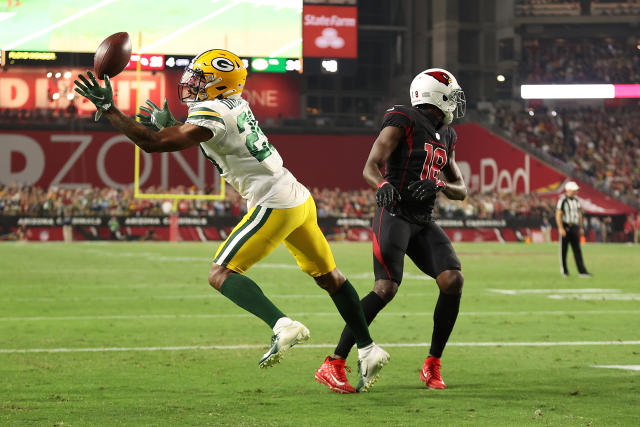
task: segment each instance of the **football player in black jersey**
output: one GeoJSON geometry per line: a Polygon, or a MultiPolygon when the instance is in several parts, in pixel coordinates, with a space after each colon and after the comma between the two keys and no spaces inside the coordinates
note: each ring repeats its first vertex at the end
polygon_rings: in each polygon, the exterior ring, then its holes
{"type": "MultiPolygon", "coordinates": [[[[411,107],[398,105],[388,109],[383,119],[380,133],[374,143],[363,171],[364,178],[373,188],[377,188],[376,201],[378,207],[373,220],[373,257],[375,280],[374,290],[361,300],[366,319],[370,323],[384,306],[393,299],[402,280],[405,254],[427,275],[435,279],[440,291],[434,314],[434,325],[429,354],[423,365],[420,377],[427,387],[433,389],[446,389],[440,373],[440,358],[457,318],[463,284],[461,265],[448,237],[440,227],[433,222],[432,213],[437,194],[441,192],[450,199],[464,200],[468,193],[455,159],[456,132],[449,126],[453,120],[464,115],[466,103],[463,92],[453,75],[444,69],[428,69],[415,77],[410,86],[411,107]]],[[[315,375],[316,380],[338,393],[351,393],[355,391],[346,379],[345,360],[355,342],[351,331],[346,326],[333,356],[327,357],[315,375]]]]}

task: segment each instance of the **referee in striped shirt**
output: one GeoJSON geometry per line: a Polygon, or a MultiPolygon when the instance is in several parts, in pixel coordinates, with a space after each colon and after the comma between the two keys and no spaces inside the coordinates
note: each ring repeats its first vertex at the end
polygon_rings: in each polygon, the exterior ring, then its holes
{"type": "Polygon", "coordinates": [[[574,181],[570,181],[565,184],[564,190],[566,194],[560,197],[557,204],[556,213],[556,223],[560,235],[562,275],[568,276],[568,271],[566,261],[568,246],[570,244],[572,249],[580,277],[590,277],[591,275],[587,270],[583,261],[580,244],[580,238],[584,233],[582,221],[582,209],[579,201],[576,195],[579,187],[574,181]]]}

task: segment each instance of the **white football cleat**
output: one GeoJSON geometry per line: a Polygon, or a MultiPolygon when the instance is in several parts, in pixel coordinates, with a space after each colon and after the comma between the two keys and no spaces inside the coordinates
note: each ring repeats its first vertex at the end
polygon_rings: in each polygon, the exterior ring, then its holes
{"type": "Polygon", "coordinates": [[[289,325],[282,327],[278,333],[272,336],[270,349],[263,355],[259,362],[259,368],[265,368],[270,367],[280,362],[284,354],[288,349],[301,342],[307,341],[310,337],[310,333],[307,327],[296,321],[292,321],[289,325]]]}
{"type": "Polygon", "coordinates": [[[367,392],[377,380],[383,366],[388,363],[390,356],[386,351],[379,346],[374,344],[370,351],[363,357],[359,359],[358,368],[360,375],[360,379],[356,388],[358,392],[367,392]]]}

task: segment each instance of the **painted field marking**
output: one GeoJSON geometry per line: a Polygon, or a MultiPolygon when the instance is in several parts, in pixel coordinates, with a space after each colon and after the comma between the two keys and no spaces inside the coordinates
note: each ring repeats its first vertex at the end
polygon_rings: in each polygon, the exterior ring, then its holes
{"type": "MultiPolygon", "coordinates": [[[[250,318],[255,316],[247,313],[211,314],[169,314],[125,315],[94,315],[64,316],[0,317],[0,322],[27,321],[58,321],[81,320],[119,320],[142,319],[188,319],[241,318],[250,318]]],[[[580,315],[640,314],[640,310],[585,310],[583,311],[531,311],[509,312],[460,312],[459,316],[481,317],[486,316],[555,316],[580,315]]],[[[418,317],[426,316],[430,317],[434,314],[431,312],[388,312],[382,311],[379,316],[409,317],[414,316],[418,317]]],[[[292,317],[328,317],[337,316],[338,312],[301,312],[297,313],[288,313],[292,317]]]]}
{"type": "Polygon", "coordinates": [[[489,289],[490,292],[506,295],[526,295],[535,294],[546,295],[548,299],[564,300],[568,299],[581,300],[604,300],[627,301],[635,301],[640,300],[640,294],[636,293],[625,293],[619,289],[585,288],[587,289],[524,289],[520,290],[504,289],[489,289]]]}
{"type": "MultiPolygon", "coordinates": [[[[202,262],[212,263],[211,258],[203,257],[181,256],[169,256],[157,254],[149,252],[113,252],[97,249],[85,249],[83,253],[94,253],[103,256],[130,258],[144,258],[157,261],[171,261],[182,262],[187,261],[202,262]]],[[[292,257],[291,263],[258,263],[252,266],[251,269],[274,269],[299,270],[299,269],[292,257]]],[[[413,273],[404,272],[403,279],[435,280],[425,274],[413,273]]],[[[373,279],[373,272],[360,272],[346,275],[353,279],[373,279]]]]}
{"type": "Polygon", "coordinates": [[[2,47],[2,50],[11,50],[31,40],[53,31],[53,30],[76,20],[96,10],[112,3],[117,0],[105,0],[101,2],[93,5],[61,20],[34,33],[29,34],[2,47]]]}
{"type": "Polygon", "coordinates": [[[604,293],[602,294],[589,294],[567,295],[548,295],[547,297],[551,299],[562,299],[595,300],[605,300],[628,301],[640,301],[640,293],[632,293],[624,294],[626,293],[616,294],[604,293]]]}
{"type": "MultiPolygon", "coordinates": [[[[260,349],[267,348],[267,345],[248,344],[246,345],[222,345],[200,346],[174,346],[152,347],[107,347],[85,348],[62,348],[40,349],[36,348],[28,349],[0,349],[0,353],[4,354],[21,353],[60,353],[83,352],[120,352],[139,351],[143,352],[148,351],[181,351],[204,350],[225,350],[248,349],[260,349]]],[[[469,347],[531,347],[566,346],[588,346],[611,345],[640,345],[640,340],[632,341],[587,341],[565,342],[470,342],[448,343],[448,346],[469,347]]],[[[383,347],[393,348],[402,347],[429,347],[430,343],[388,343],[386,344],[379,344],[383,347]]],[[[315,344],[311,345],[299,345],[298,348],[305,348],[309,349],[322,348],[333,348],[336,344],[315,344]]]]}
{"type": "Polygon", "coordinates": [[[518,290],[510,289],[489,289],[490,292],[498,293],[508,295],[542,294],[580,294],[597,293],[595,294],[604,293],[613,293],[622,292],[618,289],[610,289],[588,288],[583,289],[522,289],[518,290]]]}
{"type": "Polygon", "coordinates": [[[199,25],[211,19],[216,16],[221,14],[234,7],[241,3],[241,0],[237,0],[232,3],[221,7],[217,9],[213,12],[175,31],[170,33],[159,39],[154,41],[151,43],[142,47],[139,51],[139,53],[147,53],[155,48],[161,51],[163,50],[156,47],[167,41],[189,30],[194,27],[199,25]]]}
{"type": "Polygon", "coordinates": [[[640,365],[593,365],[591,367],[597,368],[601,368],[620,369],[627,370],[640,371],[640,365]]]}
{"type": "MultiPolygon", "coordinates": [[[[167,300],[225,298],[221,294],[212,292],[207,294],[164,295],[147,295],[113,296],[92,296],[70,297],[39,297],[35,298],[29,297],[14,297],[0,298],[0,302],[44,302],[67,301],[85,301],[89,300],[94,301],[123,300],[137,300],[146,299],[167,300]]],[[[317,294],[268,294],[269,298],[278,299],[328,299],[327,293],[319,293],[317,294]]],[[[426,296],[430,297],[435,295],[432,293],[408,293],[406,294],[399,294],[396,296],[405,297],[421,297],[426,296]]]]}

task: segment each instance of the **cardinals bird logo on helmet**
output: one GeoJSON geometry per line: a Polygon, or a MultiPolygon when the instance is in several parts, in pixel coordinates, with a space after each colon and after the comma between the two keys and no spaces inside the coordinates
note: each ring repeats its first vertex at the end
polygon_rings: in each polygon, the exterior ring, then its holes
{"type": "Polygon", "coordinates": [[[424,104],[429,104],[433,105],[442,111],[444,115],[443,123],[447,125],[451,123],[454,118],[460,118],[464,116],[466,109],[466,101],[464,93],[454,76],[445,69],[432,68],[419,73],[413,80],[410,86],[410,90],[411,104],[414,106],[424,104]]]}

